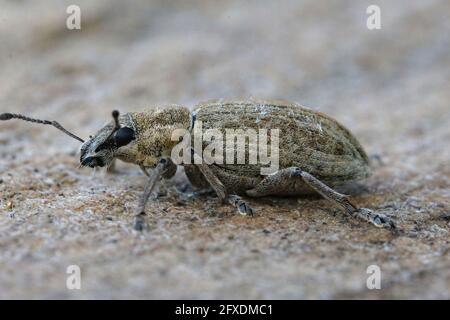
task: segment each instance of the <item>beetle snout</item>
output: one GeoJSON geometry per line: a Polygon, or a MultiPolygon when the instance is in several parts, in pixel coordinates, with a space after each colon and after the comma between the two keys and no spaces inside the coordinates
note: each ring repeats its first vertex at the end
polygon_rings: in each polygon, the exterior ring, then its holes
{"type": "Polygon", "coordinates": [[[99,166],[99,167],[103,167],[105,164],[103,160],[99,157],[93,157],[89,156],[82,160],[81,163],[82,166],[87,166],[93,168],[99,166]]]}

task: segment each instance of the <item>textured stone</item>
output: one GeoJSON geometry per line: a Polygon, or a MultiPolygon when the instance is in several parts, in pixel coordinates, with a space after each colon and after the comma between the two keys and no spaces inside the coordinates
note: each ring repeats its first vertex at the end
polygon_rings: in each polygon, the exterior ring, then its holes
{"type": "Polygon", "coordinates": [[[236,216],[232,207],[220,205],[212,195],[190,196],[182,171],[159,191],[163,196],[149,204],[150,230],[142,235],[131,230],[132,215],[146,179],[137,167],[119,163],[115,176],[78,168],[78,143],[53,128],[11,121],[0,123],[0,298],[370,298],[450,298],[449,210],[450,142],[450,48],[449,1],[378,1],[382,11],[382,30],[366,30],[366,9],[371,1],[281,1],[216,1],[212,2],[116,1],[105,2],[77,1],[82,11],[82,31],[70,31],[65,28],[65,0],[45,3],[4,1],[0,18],[0,112],[15,112],[57,121],[84,139],[110,120],[111,110],[134,111],[157,105],[177,104],[188,105],[215,98],[254,97],[288,99],[333,116],[352,131],[370,156],[380,156],[372,176],[347,190],[357,205],[376,209],[395,218],[400,230],[399,235],[373,227],[362,221],[353,221],[320,197],[250,200],[258,215],[253,218],[236,216]],[[81,266],[82,290],[66,290],[66,267],[75,264],[81,266]],[[367,290],[366,285],[368,265],[378,264],[382,271],[382,290],[367,290]]]}

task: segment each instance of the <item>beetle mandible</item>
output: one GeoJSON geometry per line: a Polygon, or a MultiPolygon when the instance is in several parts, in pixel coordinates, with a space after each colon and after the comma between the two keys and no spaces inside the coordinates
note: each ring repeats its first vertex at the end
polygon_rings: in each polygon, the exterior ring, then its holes
{"type": "MultiPolygon", "coordinates": [[[[303,195],[310,193],[316,193],[342,207],[350,216],[363,219],[378,227],[396,228],[394,222],[386,216],[365,208],[359,208],[350,202],[347,196],[335,191],[334,187],[369,176],[370,172],[369,160],[360,143],[345,127],[332,118],[324,114],[287,101],[250,99],[242,100],[224,100],[220,99],[198,104],[191,113],[187,107],[172,105],[119,115],[117,111],[113,111],[113,120],[86,141],[69,132],[55,121],[33,119],[19,114],[5,113],[0,115],[0,120],[18,119],[43,124],[51,125],[82,142],[80,160],[81,166],[94,167],[110,167],[116,159],[138,165],[148,177],[148,181],[140,198],[137,211],[133,221],[133,229],[142,230],[145,226],[145,206],[153,189],[160,179],[169,179],[175,175],[177,166],[172,160],[171,151],[178,142],[172,139],[172,133],[178,129],[186,129],[192,132],[200,121],[205,128],[212,128],[222,131],[229,129],[271,129],[276,128],[280,130],[279,171],[269,175],[261,175],[261,164],[208,163],[183,163],[185,173],[192,185],[198,188],[212,188],[222,202],[232,204],[242,215],[253,215],[254,211],[240,196],[254,197],[303,195]]],[[[191,157],[200,156],[190,147],[191,157]]]]}

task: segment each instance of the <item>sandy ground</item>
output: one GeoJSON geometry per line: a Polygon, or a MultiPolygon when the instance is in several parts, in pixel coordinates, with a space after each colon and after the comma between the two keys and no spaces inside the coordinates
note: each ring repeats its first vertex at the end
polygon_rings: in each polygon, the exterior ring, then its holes
{"type": "Polygon", "coordinates": [[[82,31],[70,31],[65,28],[66,6],[75,1],[46,1],[0,1],[0,112],[10,111],[59,121],[84,138],[89,136],[110,119],[111,110],[131,111],[158,104],[175,103],[191,106],[206,99],[245,96],[290,99],[334,116],[352,130],[370,155],[379,155],[382,159],[371,177],[349,189],[356,204],[375,209],[394,218],[400,230],[396,234],[353,220],[321,198],[248,200],[259,213],[253,219],[235,215],[233,208],[220,205],[213,196],[198,196],[177,192],[187,184],[182,171],[148,207],[150,230],[142,234],[132,231],[130,223],[138,197],[146,180],[136,166],[120,164],[115,175],[78,168],[78,143],[52,128],[12,121],[0,123],[0,298],[256,298],[450,298],[449,210],[450,144],[450,1],[376,1],[382,9],[382,30],[371,31],[366,28],[366,7],[375,1],[241,1],[176,2],[170,1],[76,1],[82,9],[82,31]],[[382,271],[381,291],[366,289],[366,268],[375,263],[382,271]],[[66,289],[66,267],[77,264],[81,269],[82,290],[66,289]]]}

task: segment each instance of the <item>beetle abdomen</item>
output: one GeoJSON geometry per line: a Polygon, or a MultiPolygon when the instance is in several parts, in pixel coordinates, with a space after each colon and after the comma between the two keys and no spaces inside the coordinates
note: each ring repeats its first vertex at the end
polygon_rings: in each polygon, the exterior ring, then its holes
{"type": "MultiPolygon", "coordinates": [[[[256,130],[267,129],[270,136],[270,130],[279,129],[279,163],[280,169],[293,166],[297,166],[317,177],[331,184],[364,178],[369,175],[369,168],[367,155],[358,141],[345,127],[327,115],[301,106],[297,104],[283,101],[265,100],[238,100],[230,101],[217,100],[197,105],[196,110],[196,121],[201,120],[204,129],[218,129],[225,133],[225,129],[240,129],[244,130],[251,128],[256,130]]],[[[261,166],[256,165],[250,166],[244,165],[246,171],[242,172],[243,166],[226,163],[222,166],[231,171],[235,170],[248,175],[258,176],[261,166]]]]}

